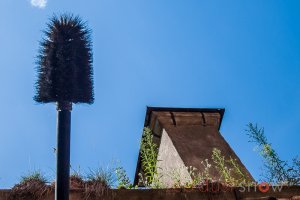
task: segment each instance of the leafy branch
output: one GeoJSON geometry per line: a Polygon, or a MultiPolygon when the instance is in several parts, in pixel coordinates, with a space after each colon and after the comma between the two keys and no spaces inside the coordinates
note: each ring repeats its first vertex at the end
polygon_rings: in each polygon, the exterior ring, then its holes
{"type": "Polygon", "coordinates": [[[264,128],[261,128],[256,124],[249,123],[247,126],[248,128],[246,131],[250,139],[250,142],[254,142],[258,145],[259,151],[264,160],[264,165],[266,168],[265,176],[270,182],[277,183],[285,183],[289,185],[300,185],[300,161],[297,157],[293,159],[292,166],[287,161],[281,160],[279,156],[276,151],[272,148],[271,143],[268,142],[264,132],[264,128]]]}

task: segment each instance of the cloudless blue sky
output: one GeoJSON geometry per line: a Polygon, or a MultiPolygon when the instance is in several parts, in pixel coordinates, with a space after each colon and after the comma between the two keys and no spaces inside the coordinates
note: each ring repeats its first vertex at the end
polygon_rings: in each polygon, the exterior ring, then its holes
{"type": "Polygon", "coordinates": [[[260,158],[253,148],[244,131],[248,122],[256,122],[265,128],[267,137],[282,158],[288,160],[300,153],[300,89],[300,1],[294,0],[244,0],[213,1],[193,0],[188,1],[176,0],[155,0],[151,1],[137,0],[107,0],[65,1],[49,0],[45,8],[32,7],[29,0],[0,0],[0,7],[0,173],[0,188],[10,187],[19,180],[19,177],[34,169],[41,169],[49,178],[53,178],[55,173],[55,156],[53,149],[56,145],[56,112],[54,104],[40,105],[35,103],[32,98],[35,94],[34,85],[36,80],[35,59],[45,25],[53,13],[62,13],[67,12],[77,14],[87,21],[92,33],[94,56],[95,104],[91,105],[77,105],[73,107],[72,118],[71,164],[76,170],[79,166],[83,173],[109,163],[113,160],[119,160],[132,179],[134,175],[143,123],[147,106],[222,108],[226,109],[221,129],[222,134],[257,180],[262,166],[260,158]]]}

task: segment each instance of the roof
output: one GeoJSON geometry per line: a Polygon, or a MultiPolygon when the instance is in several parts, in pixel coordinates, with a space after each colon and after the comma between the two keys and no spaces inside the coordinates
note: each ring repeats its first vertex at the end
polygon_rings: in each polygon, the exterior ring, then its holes
{"type": "Polygon", "coordinates": [[[193,112],[210,113],[219,113],[220,115],[221,116],[219,130],[221,125],[225,110],[224,108],[184,108],[166,107],[149,107],[147,106],[146,114],[145,118],[144,127],[145,127],[149,126],[152,112],[155,111],[173,112],[193,112]]]}
{"type": "MultiPolygon", "coordinates": [[[[224,108],[182,108],[162,107],[147,107],[146,115],[145,118],[144,127],[153,127],[153,120],[157,118],[157,114],[159,113],[161,122],[163,123],[165,127],[170,126],[176,125],[176,121],[180,128],[180,123],[183,124],[189,123],[193,125],[198,125],[202,122],[206,123],[205,122],[207,117],[213,118],[217,116],[218,120],[213,120],[214,126],[218,128],[217,133],[220,128],[225,110],[224,108]],[[183,120],[182,116],[187,117],[183,120]],[[181,119],[181,121],[175,120],[176,119],[181,119]],[[195,116],[197,116],[197,120],[195,120],[195,116]],[[189,112],[188,116],[185,114],[189,112]],[[172,118],[173,122],[169,119],[172,118]],[[204,119],[198,119],[202,117],[204,119]]],[[[134,180],[134,184],[138,184],[139,175],[138,175],[141,171],[141,158],[139,153],[135,176],[134,180]]],[[[153,129],[153,133],[156,138],[153,138],[160,140],[160,136],[153,129]]],[[[180,143],[184,141],[180,140],[178,143],[180,143]]],[[[211,123],[211,121],[207,121],[207,123],[211,123]]],[[[188,140],[192,138],[186,138],[188,140]]],[[[160,144],[160,141],[157,142],[160,144]]]]}

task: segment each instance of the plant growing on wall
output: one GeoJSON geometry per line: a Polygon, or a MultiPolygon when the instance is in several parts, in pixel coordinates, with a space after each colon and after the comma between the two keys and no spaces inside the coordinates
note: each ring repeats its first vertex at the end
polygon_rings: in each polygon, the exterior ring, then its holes
{"type": "Polygon", "coordinates": [[[210,170],[212,166],[213,165],[209,163],[208,159],[203,160],[205,161],[201,161],[201,165],[202,164],[204,169],[203,170],[203,171],[199,173],[199,179],[200,181],[207,180],[211,180],[213,179],[211,175],[210,174],[210,170]]]}
{"type": "Polygon", "coordinates": [[[122,167],[118,166],[115,171],[116,173],[118,185],[117,186],[118,189],[131,189],[135,187],[130,183],[130,182],[129,178],[126,173],[125,169],[122,167]]]}
{"type": "Polygon", "coordinates": [[[10,194],[8,198],[10,200],[20,199],[20,200],[24,199],[28,199],[37,200],[43,199],[49,194],[52,192],[52,187],[47,184],[48,182],[47,178],[39,171],[33,171],[24,176],[22,176],[20,182],[13,187],[10,194]]]}
{"type": "Polygon", "coordinates": [[[250,180],[242,171],[235,159],[231,158],[232,157],[226,159],[222,154],[220,150],[216,148],[214,148],[212,152],[212,159],[214,163],[215,168],[218,170],[220,177],[221,181],[222,179],[224,180],[226,184],[228,184],[232,186],[236,186],[246,184],[250,184],[250,180]]]}
{"type": "Polygon", "coordinates": [[[260,155],[263,157],[265,169],[264,177],[268,179],[269,182],[280,184],[281,183],[285,183],[289,185],[300,185],[300,160],[297,156],[292,160],[292,164],[290,164],[286,161],[280,159],[279,155],[277,153],[272,147],[270,143],[268,142],[264,132],[264,128],[261,128],[256,125],[250,123],[247,125],[248,129],[246,130],[251,142],[256,143],[259,149],[260,155]]]}
{"type": "Polygon", "coordinates": [[[141,162],[142,166],[143,174],[139,174],[140,178],[140,182],[142,182],[145,186],[146,187],[157,188],[161,188],[162,186],[157,170],[157,166],[158,158],[157,160],[158,154],[158,146],[153,141],[153,135],[151,129],[147,127],[146,126],[143,130],[143,135],[142,137],[140,150],[141,156],[141,162]]]}
{"type": "Polygon", "coordinates": [[[201,182],[203,180],[200,172],[199,174],[197,168],[190,166],[187,167],[183,166],[185,167],[175,168],[167,175],[171,177],[173,183],[172,187],[175,188],[194,188],[198,186],[201,182]],[[188,176],[186,176],[182,175],[182,171],[186,169],[188,176]]]}
{"type": "Polygon", "coordinates": [[[87,175],[85,183],[84,199],[90,199],[88,198],[95,199],[105,199],[105,198],[110,196],[112,192],[108,189],[111,189],[115,182],[115,178],[114,173],[112,169],[108,167],[106,168],[105,168],[100,167],[95,170],[90,170],[90,173],[87,175]]]}

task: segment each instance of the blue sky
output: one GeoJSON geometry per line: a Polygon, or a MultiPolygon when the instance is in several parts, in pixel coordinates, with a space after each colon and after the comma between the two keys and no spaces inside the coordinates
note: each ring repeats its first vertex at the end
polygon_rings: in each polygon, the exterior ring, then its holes
{"type": "Polygon", "coordinates": [[[267,137],[282,158],[287,160],[300,153],[300,128],[299,124],[300,118],[300,22],[300,1],[250,0],[207,1],[197,0],[155,0],[151,1],[137,0],[89,0],[83,1],[59,0],[38,1],[22,0],[0,0],[0,7],[0,88],[1,92],[0,111],[0,188],[10,187],[19,180],[20,176],[31,170],[40,169],[50,178],[54,178],[55,166],[55,156],[52,149],[56,146],[56,112],[54,104],[38,105],[32,99],[35,93],[34,86],[36,80],[35,63],[38,47],[46,23],[53,13],[62,13],[67,12],[77,14],[87,21],[92,30],[94,57],[95,103],[91,105],[75,105],[72,114],[71,166],[76,169],[80,166],[83,173],[118,159],[133,179],[145,113],[147,106],[188,107],[221,107],[226,109],[221,131],[223,135],[255,178],[259,179],[261,160],[250,144],[244,130],[248,122],[256,122],[265,128],[267,137]]]}

